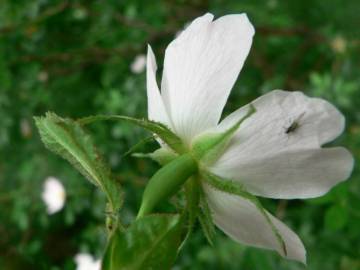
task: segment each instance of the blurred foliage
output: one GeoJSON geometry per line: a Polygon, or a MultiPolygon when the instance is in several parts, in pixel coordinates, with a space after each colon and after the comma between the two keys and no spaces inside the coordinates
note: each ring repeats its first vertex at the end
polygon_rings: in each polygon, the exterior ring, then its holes
{"type": "MultiPolygon", "coordinates": [[[[104,224],[105,210],[105,198],[66,162],[45,149],[35,129],[32,117],[52,110],[61,116],[78,117],[94,114],[122,114],[137,117],[146,117],[145,73],[133,74],[129,67],[137,55],[145,53],[147,43],[152,45],[161,68],[165,48],[177,31],[194,18],[208,11],[218,16],[230,13],[247,12],[257,31],[251,52],[225,109],[226,114],[271,89],[304,90],[308,95],[323,97],[337,105],[347,118],[346,133],[333,143],[347,146],[359,161],[360,151],[360,1],[318,0],[290,1],[268,0],[216,0],[120,1],[0,0],[0,229],[0,269],[74,269],[74,255],[80,251],[87,251],[98,257],[103,255],[106,240],[104,224]],[[64,210],[50,217],[41,198],[43,180],[50,175],[61,179],[67,191],[67,200],[64,210]]],[[[281,201],[263,200],[266,206],[299,233],[308,251],[308,269],[351,270],[360,268],[360,169],[356,167],[351,179],[339,185],[324,197],[305,201],[281,201]]],[[[99,123],[89,128],[97,144],[126,190],[125,206],[122,211],[122,219],[127,223],[132,220],[140,202],[142,190],[149,176],[156,171],[157,165],[151,161],[122,156],[129,148],[146,135],[142,130],[122,123],[99,123]]],[[[272,252],[241,246],[218,232],[213,246],[209,246],[198,228],[187,244],[174,269],[305,269],[301,264],[284,260],[272,252]]],[[[156,144],[148,144],[143,150],[155,150],[156,144]]]]}

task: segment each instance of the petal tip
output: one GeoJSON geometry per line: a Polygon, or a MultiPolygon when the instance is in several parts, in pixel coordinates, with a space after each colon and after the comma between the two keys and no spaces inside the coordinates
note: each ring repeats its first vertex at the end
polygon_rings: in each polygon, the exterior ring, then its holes
{"type": "Polygon", "coordinates": [[[297,255],[291,258],[292,259],[301,263],[305,266],[307,265],[307,259],[305,247],[302,245],[301,249],[297,255]]]}
{"type": "Polygon", "coordinates": [[[245,24],[247,24],[249,30],[252,35],[256,34],[255,33],[255,29],[248,16],[247,13],[242,13],[238,15],[242,16],[242,18],[245,24]]]}
{"type": "Polygon", "coordinates": [[[211,22],[213,20],[214,16],[212,13],[208,12],[206,13],[202,16],[201,17],[205,18],[210,20],[211,17],[211,22]]]}
{"type": "Polygon", "coordinates": [[[248,15],[245,13],[240,13],[238,14],[232,14],[223,16],[218,18],[215,22],[217,21],[224,20],[228,21],[229,25],[233,24],[240,29],[245,32],[242,33],[251,37],[255,34],[255,29],[253,25],[250,21],[248,15]]]}
{"type": "Polygon", "coordinates": [[[152,68],[154,72],[157,70],[157,66],[155,58],[155,56],[151,47],[148,43],[147,45],[147,69],[152,68]]]}
{"type": "MultiPolygon", "coordinates": [[[[288,247],[287,254],[282,253],[284,252],[279,252],[281,256],[287,259],[296,261],[301,263],[306,266],[307,264],[306,250],[304,245],[300,238],[299,239],[298,235],[293,232],[292,239],[288,244],[289,245],[288,247]]],[[[291,239],[290,237],[288,240],[291,239]]]]}

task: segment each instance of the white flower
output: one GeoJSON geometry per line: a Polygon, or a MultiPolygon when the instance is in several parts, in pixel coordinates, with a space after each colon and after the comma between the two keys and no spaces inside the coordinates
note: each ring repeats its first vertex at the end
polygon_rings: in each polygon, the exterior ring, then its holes
{"type": "Polygon", "coordinates": [[[40,73],[39,71],[37,78],[40,82],[44,82],[48,81],[49,78],[49,74],[45,71],[41,71],[40,73]]]}
{"type": "MultiPolygon", "coordinates": [[[[344,117],[334,106],[322,99],[306,97],[303,93],[274,90],[252,102],[257,112],[241,124],[222,156],[212,164],[202,164],[212,173],[239,183],[254,195],[278,199],[309,198],[321,196],[338,183],[348,178],[353,168],[353,159],[350,153],[343,147],[322,148],[321,146],[333,140],[344,131],[344,117]]],[[[147,71],[148,114],[149,119],[161,122],[173,130],[190,149],[196,136],[216,131],[223,131],[232,126],[248,112],[249,104],[232,113],[219,123],[223,108],[251,47],[254,29],[245,14],[223,16],[213,22],[213,14],[207,14],[194,20],[166,49],[160,94],[156,81],[156,63],[152,50],[148,46],[147,71]]],[[[284,241],[287,251],[286,255],[264,216],[253,204],[243,198],[219,191],[203,183],[203,187],[216,225],[232,238],[242,243],[278,251],[283,256],[303,262],[306,261],[305,249],[299,237],[283,223],[269,213],[269,217],[284,241]]]]}
{"type": "Polygon", "coordinates": [[[145,69],[146,65],[146,56],[142,54],[141,55],[137,55],[134,60],[131,64],[130,68],[133,73],[138,74],[142,73],[145,69]]]}
{"type": "Polygon", "coordinates": [[[80,253],[76,255],[74,259],[76,263],[76,270],[101,270],[101,260],[96,260],[94,257],[87,253],[80,253]]]}
{"type": "Polygon", "coordinates": [[[48,214],[53,214],[61,210],[63,207],[65,203],[66,195],[65,189],[60,180],[54,177],[48,177],[44,182],[42,196],[42,198],[46,205],[48,214]]]}

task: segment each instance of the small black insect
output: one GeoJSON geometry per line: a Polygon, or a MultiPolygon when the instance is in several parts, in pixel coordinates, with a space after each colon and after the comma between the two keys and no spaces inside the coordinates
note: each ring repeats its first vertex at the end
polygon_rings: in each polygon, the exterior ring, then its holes
{"type": "Polygon", "coordinates": [[[298,116],[297,119],[296,119],[292,122],[290,126],[285,129],[285,133],[287,134],[291,133],[295,131],[299,128],[300,124],[299,122],[301,118],[305,115],[305,112],[304,112],[298,116]]]}

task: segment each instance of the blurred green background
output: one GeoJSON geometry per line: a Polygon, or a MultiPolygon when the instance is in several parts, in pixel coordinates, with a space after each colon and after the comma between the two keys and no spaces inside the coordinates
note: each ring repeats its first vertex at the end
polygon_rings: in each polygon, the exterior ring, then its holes
{"type": "MultiPolygon", "coordinates": [[[[0,0],[0,269],[75,269],[73,256],[80,251],[92,253],[95,257],[101,257],[106,241],[104,227],[104,196],[89,183],[65,161],[46,150],[40,141],[32,117],[50,110],[60,115],[74,118],[94,114],[122,114],[137,117],[146,117],[145,72],[135,73],[130,68],[136,56],[146,53],[146,43],[152,44],[161,71],[165,47],[179,30],[195,17],[209,11],[219,16],[231,13],[246,12],[257,30],[250,54],[230,97],[225,114],[272,89],[303,90],[308,95],[322,97],[332,102],[347,116],[346,132],[333,143],[347,146],[359,162],[360,152],[360,1],[324,1],[320,0],[288,1],[271,0],[193,1],[179,0],[159,1],[122,1],[118,0],[100,1],[0,0]],[[61,180],[68,193],[64,210],[49,216],[41,197],[44,179],[49,176],[55,176],[61,180]]],[[[267,207],[297,232],[303,240],[308,252],[308,269],[349,270],[360,269],[360,175],[357,166],[349,180],[339,185],[324,197],[305,201],[264,201],[267,207]]],[[[90,132],[126,190],[126,201],[121,217],[128,223],[134,216],[139,205],[143,188],[147,180],[158,167],[155,163],[130,157],[122,158],[122,154],[140,139],[148,136],[144,131],[122,123],[101,123],[91,126],[90,132]]],[[[208,245],[198,227],[178,259],[174,269],[305,269],[301,264],[284,260],[273,252],[243,246],[235,243],[218,231],[214,247],[208,245]]],[[[150,143],[141,150],[154,150],[156,145],[150,143]]]]}

